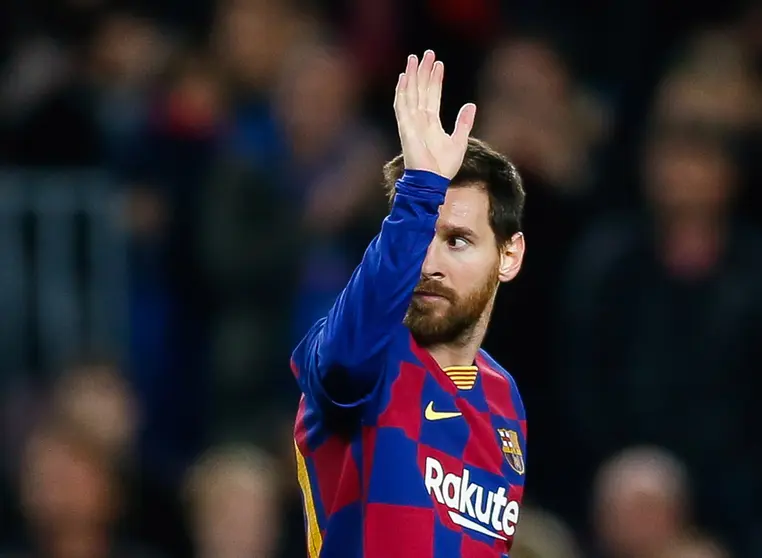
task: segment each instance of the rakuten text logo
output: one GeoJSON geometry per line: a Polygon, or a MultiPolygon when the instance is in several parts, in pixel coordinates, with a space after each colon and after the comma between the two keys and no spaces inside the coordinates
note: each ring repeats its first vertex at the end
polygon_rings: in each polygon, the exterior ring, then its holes
{"type": "Polygon", "coordinates": [[[425,465],[425,485],[428,492],[438,502],[448,508],[448,514],[453,523],[462,527],[497,539],[506,540],[514,535],[519,516],[520,507],[518,501],[506,499],[506,489],[501,487],[494,491],[489,491],[480,485],[470,482],[471,472],[464,467],[462,474],[449,473],[445,474],[442,464],[435,458],[427,457],[425,465]]]}

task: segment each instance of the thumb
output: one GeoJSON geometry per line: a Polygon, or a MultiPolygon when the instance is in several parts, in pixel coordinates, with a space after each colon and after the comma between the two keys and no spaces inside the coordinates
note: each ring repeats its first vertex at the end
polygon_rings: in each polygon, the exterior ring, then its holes
{"type": "Polygon", "coordinates": [[[466,103],[460,110],[456,120],[455,127],[452,137],[458,144],[466,146],[468,138],[474,126],[476,111],[476,105],[472,103],[466,103]]]}

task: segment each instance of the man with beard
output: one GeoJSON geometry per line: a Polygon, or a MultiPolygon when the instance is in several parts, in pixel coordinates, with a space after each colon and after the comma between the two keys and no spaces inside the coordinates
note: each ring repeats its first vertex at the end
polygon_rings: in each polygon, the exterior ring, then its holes
{"type": "Polygon", "coordinates": [[[397,86],[394,106],[403,153],[384,167],[392,208],[346,287],[327,316],[316,323],[293,353],[292,368],[303,392],[295,427],[297,469],[302,489],[309,557],[407,558],[502,557],[509,551],[517,524],[524,483],[525,415],[516,386],[510,375],[480,349],[499,284],[513,279],[520,269],[525,243],[519,230],[524,194],[515,166],[482,142],[469,138],[477,107],[469,103],[461,109],[451,136],[442,130],[439,114],[444,67],[429,50],[420,61],[411,56],[397,86]]]}

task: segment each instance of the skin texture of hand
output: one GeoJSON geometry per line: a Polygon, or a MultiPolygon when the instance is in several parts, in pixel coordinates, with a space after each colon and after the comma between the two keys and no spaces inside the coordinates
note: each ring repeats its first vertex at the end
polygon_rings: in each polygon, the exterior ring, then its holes
{"type": "Polygon", "coordinates": [[[471,103],[464,105],[459,112],[453,133],[448,135],[443,129],[440,117],[440,111],[444,66],[441,61],[437,61],[433,52],[429,50],[424,55],[420,63],[415,55],[409,56],[405,72],[400,74],[396,90],[394,106],[406,169],[429,171],[451,179],[457,174],[463,161],[469,136],[474,124],[476,106],[471,103]]]}

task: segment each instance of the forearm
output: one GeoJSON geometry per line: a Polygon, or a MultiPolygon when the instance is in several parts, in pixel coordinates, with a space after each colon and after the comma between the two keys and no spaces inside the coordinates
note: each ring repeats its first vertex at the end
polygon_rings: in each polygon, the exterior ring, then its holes
{"type": "Polygon", "coordinates": [[[347,399],[353,399],[374,388],[381,370],[380,362],[394,332],[403,319],[411,300],[413,291],[420,278],[421,269],[430,243],[434,235],[439,206],[443,203],[449,180],[428,172],[408,171],[397,184],[395,198],[390,213],[384,221],[380,232],[369,245],[361,262],[325,319],[317,323],[294,353],[294,362],[297,367],[309,367],[311,377],[299,381],[319,382],[330,391],[336,391],[339,385],[347,399]]]}

